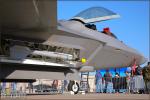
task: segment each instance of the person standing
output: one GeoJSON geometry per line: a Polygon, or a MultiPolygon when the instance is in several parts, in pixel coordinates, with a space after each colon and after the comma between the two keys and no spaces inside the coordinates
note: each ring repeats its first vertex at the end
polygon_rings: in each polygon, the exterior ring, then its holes
{"type": "Polygon", "coordinates": [[[55,89],[59,88],[58,87],[58,80],[54,80],[52,84],[52,88],[55,89]]]}
{"type": "Polygon", "coordinates": [[[103,93],[103,88],[102,79],[102,75],[99,69],[98,71],[97,69],[95,77],[96,79],[96,83],[95,81],[96,87],[96,93],[103,93]]]}
{"type": "Polygon", "coordinates": [[[149,63],[148,61],[147,66],[144,67],[142,71],[143,77],[145,82],[146,92],[146,93],[150,93],[150,61],[149,63]]]}
{"type": "Polygon", "coordinates": [[[67,91],[68,84],[68,80],[64,80],[64,91],[67,91]]]}
{"type": "Polygon", "coordinates": [[[142,93],[142,92],[144,89],[144,82],[142,74],[142,68],[138,65],[135,70],[135,78],[134,76],[135,80],[135,92],[138,93],[142,93]]]}
{"type": "Polygon", "coordinates": [[[108,86],[112,81],[112,75],[110,74],[108,69],[107,68],[105,75],[104,73],[105,86],[104,92],[106,93],[109,89],[108,86]]]}
{"type": "Polygon", "coordinates": [[[115,75],[114,80],[115,78],[115,83],[114,81],[115,84],[114,85],[115,93],[119,93],[120,85],[120,77],[119,73],[116,72],[115,75]]]}
{"type": "Polygon", "coordinates": [[[130,93],[130,76],[131,76],[129,72],[127,71],[125,72],[126,76],[126,83],[127,89],[127,93],[130,93]]]}

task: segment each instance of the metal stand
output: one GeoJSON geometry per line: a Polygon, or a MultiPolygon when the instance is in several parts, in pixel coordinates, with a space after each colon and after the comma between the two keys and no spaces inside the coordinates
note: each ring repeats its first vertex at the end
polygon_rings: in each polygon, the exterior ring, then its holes
{"type": "Polygon", "coordinates": [[[81,91],[89,92],[89,88],[90,89],[88,80],[89,76],[89,72],[82,72],[81,75],[80,88],[81,91]]]}

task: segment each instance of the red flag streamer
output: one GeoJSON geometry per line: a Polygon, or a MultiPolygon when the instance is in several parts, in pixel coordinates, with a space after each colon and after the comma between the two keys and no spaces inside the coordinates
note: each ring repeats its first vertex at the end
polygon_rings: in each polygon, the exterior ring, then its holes
{"type": "Polygon", "coordinates": [[[136,74],[135,73],[136,65],[136,59],[134,59],[134,63],[132,67],[132,75],[136,74]]]}

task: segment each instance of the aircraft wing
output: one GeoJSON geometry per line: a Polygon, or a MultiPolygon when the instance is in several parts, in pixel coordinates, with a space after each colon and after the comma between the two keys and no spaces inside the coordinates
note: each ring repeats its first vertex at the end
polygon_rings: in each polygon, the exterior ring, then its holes
{"type": "Polygon", "coordinates": [[[49,27],[56,27],[57,25],[57,0],[23,0],[15,0],[11,1],[7,0],[1,0],[0,4],[0,8],[1,18],[0,16],[1,28],[2,26],[4,31],[10,29],[29,29],[45,29],[49,27]]]}

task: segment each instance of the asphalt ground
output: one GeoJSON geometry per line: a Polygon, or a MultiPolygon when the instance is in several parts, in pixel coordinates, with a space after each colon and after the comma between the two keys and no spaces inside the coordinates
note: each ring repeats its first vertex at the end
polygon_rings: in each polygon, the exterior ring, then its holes
{"type": "Polygon", "coordinates": [[[96,94],[79,94],[75,95],[67,94],[63,94],[47,95],[30,95],[22,97],[1,97],[1,99],[0,100],[150,100],[150,94],[98,94],[94,93],[96,94]]]}

